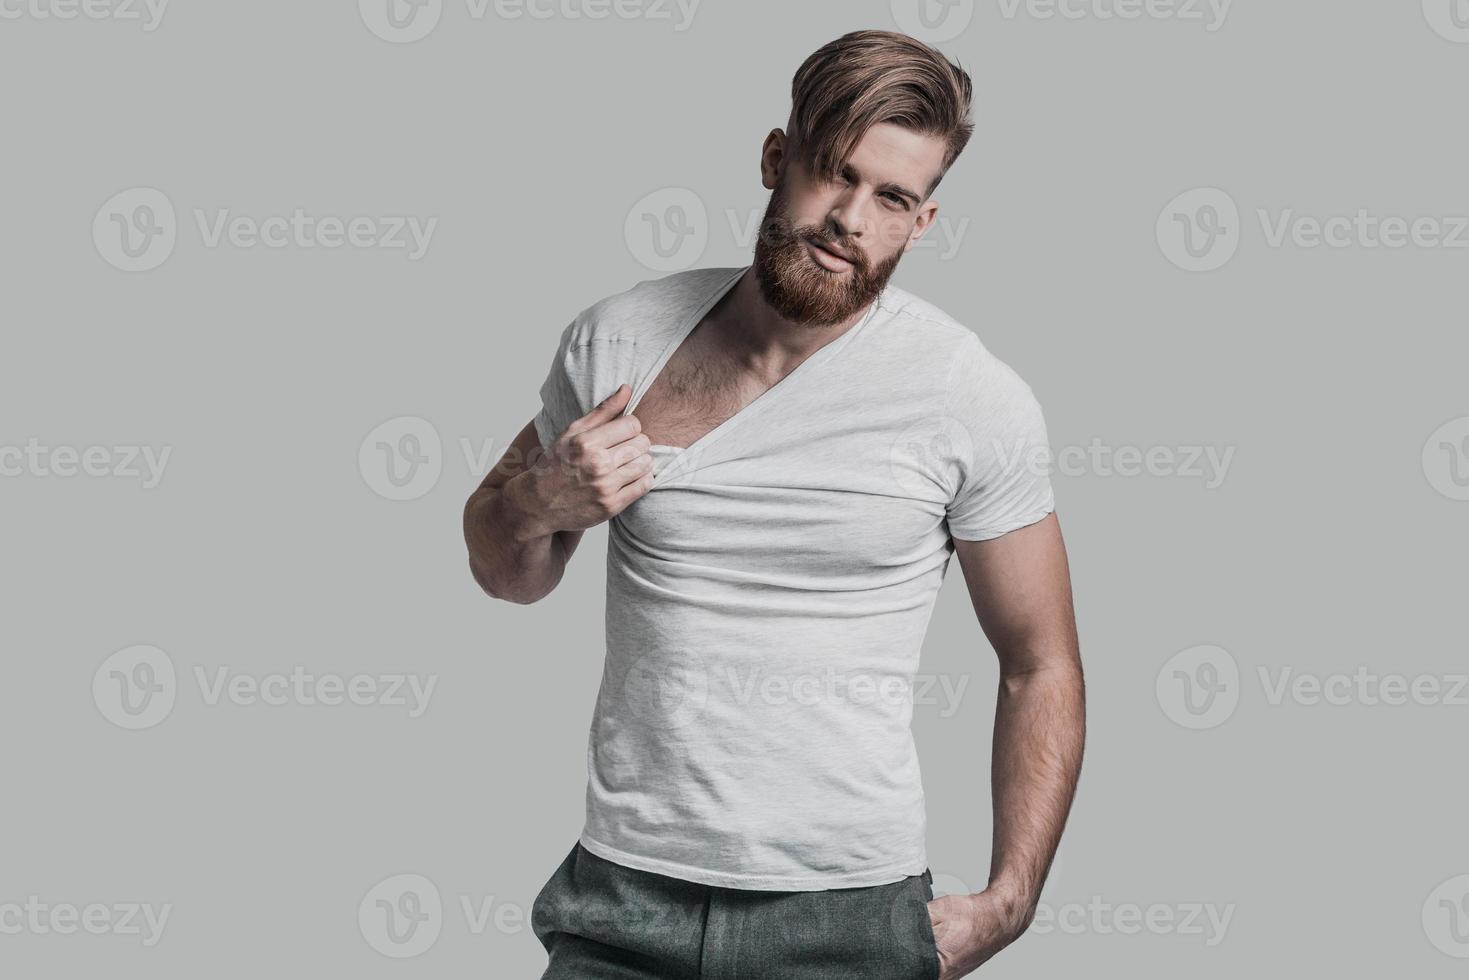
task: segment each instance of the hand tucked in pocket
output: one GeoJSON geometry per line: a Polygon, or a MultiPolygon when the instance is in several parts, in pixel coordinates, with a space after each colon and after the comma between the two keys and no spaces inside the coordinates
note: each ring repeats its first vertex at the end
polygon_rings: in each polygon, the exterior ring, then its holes
{"type": "Polygon", "coordinates": [[[942,896],[927,903],[939,954],[941,980],[956,980],[969,974],[1022,934],[1033,913],[1028,910],[1028,905],[991,888],[975,894],[942,896]]]}

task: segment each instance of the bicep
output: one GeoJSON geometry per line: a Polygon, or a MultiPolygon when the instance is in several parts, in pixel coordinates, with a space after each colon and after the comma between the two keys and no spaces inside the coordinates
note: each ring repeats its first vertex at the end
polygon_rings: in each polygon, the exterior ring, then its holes
{"type": "Polygon", "coordinates": [[[980,625],[1007,669],[1023,670],[1045,665],[1035,659],[1074,655],[1076,646],[1074,617],[1067,555],[1055,512],[1036,522],[987,540],[953,540],[974,609],[980,625]]]}

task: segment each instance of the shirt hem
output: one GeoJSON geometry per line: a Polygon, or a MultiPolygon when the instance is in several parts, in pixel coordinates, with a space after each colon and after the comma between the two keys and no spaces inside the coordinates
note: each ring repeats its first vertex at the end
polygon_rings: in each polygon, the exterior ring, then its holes
{"type": "Polygon", "coordinates": [[[956,530],[950,525],[950,536],[956,540],[971,541],[985,541],[1000,537],[1013,531],[1030,526],[1046,518],[1056,510],[1053,504],[1033,512],[1004,525],[994,528],[966,530],[956,530]]]}
{"type": "Polygon", "coordinates": [[[632,854],[599,842],[583,831],[579,838],[582,846],[598,857],[630,868],[711,886],[747,890],[772,891],[817,891],[888,884],[922,873],[926,868],[926,858],[921,854],[915,859],[881,867],[834,875],[798,877],[728,873],[713,871],[669,861],[632,854]]]}

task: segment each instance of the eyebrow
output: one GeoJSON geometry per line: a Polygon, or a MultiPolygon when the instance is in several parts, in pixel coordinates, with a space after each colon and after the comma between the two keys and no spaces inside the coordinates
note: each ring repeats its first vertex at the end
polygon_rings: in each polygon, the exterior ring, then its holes
{"type": "MultiPolygon", "coordinates": [[[[878,186],[878,191],[891,191],[910,199],[915,206],[921,203],[922,198],[913,191],[895,182],[886,182],[878,186]]],[[[860,173],[854,165],[847,163],[842,169],[849,172],[860,179],[860,173]]]]}

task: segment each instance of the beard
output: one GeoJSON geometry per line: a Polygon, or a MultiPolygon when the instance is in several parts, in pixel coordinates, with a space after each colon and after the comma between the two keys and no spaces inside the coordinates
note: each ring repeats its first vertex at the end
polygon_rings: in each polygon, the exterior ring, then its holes
{"type": "Polygon", "coordinates": [[[862,249],[854,243],[837,238],[822,224],[797,226],[792,222],[783,182],[773,191],[761,224],[755,249],[754,266],[762,297],[779,315],[794,322],[812,326],[829,326],[848,319],[876,299],[887,284],[903,254],[902,249],[873,266],[862,249]],[[815,262],[807,252],[807,241],[836,248],[852,256],[850,270],[833,274],[815,262]]]}

